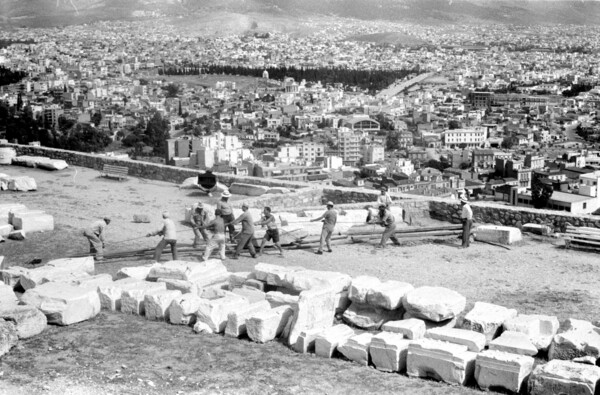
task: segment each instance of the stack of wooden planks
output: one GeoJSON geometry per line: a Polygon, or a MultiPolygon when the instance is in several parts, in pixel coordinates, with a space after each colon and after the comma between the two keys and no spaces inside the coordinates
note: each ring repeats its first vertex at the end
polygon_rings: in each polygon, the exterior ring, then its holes
{"type": "Polygon", "coordinates": [[[587,250],[596,252],[600,252],[600,228],[580,227],[576,227],[568,225],[565,234],[565,244],[566,248],[573,248],[587,250]]]}
{"type": "MultiPolygon", "coordinates": [[[[462,225],[443,225],[441,226],[420,227],[408,228],[401,228],[396,230],[395,234],[396,238],[403,239],[427,239],[439,237],[459,236],[462,232],[462,225]]],[[[353,242],[362,242],[374,238],[380,238],[384,228],[379,226],[373,229],[372,225],[367,226],[361,225],[361,227],[353,228],[348,232],[353,242]],[[363,231],[359,233],[359,229],[363,229],[363,231]]]]}

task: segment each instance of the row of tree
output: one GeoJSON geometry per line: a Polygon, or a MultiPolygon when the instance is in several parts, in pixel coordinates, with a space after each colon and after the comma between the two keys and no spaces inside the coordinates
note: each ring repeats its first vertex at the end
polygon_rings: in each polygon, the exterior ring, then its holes
{"type": "Polygon", "coordinates": [[[0,65],[0,86],[3,86],[16,83],[20,81],[28,75],[24,71],[14,71],[10,69],[0,65]]]}

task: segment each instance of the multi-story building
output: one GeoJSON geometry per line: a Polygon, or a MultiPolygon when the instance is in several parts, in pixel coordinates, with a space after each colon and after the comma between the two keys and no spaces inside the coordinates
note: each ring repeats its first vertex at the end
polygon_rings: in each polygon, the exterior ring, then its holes
{"type": "Polygon", "coordinates": [[[308,161],[314,162],[318,156],[319,157],[324,156],[325,149],[325,145],[323,144],[311,142],[303,142],[296,145],[298,152],[299,156],[308,161]]]}
{"type": "Polygon", "coordinates": [[[487,137],[487,132],[486,128],[480,127],[472,127],[474,128],[457,129],[447,130],[443,133],[445,146],[451,148],[457,148],[461,147],[468,148],[481,148],[485,145],[487,137]]]}
{"type": "Polygon", "coordinates": [[[65,111],[58,105],[49,105],[44,108],[43,117],[44,115],[44,122],[46,126],[51,128],[58,129],[59,126],[58,122],[59,118],[65,111]]]}
{"type": "Polygon", "coordinates": [[[385,158],[385,151],[383,146],[375,145],[365,146],[363,158],[365,164],[372,164],[383,161],[385,158]]]}
{"type": "Polygon", "coordinates": [[[356,164],[360,160],[361,156],[360,145],[360,137],[352,132],[338,132],[338,141],[339,153],[343,160],[344,164],[352,166],[356,164]]]}

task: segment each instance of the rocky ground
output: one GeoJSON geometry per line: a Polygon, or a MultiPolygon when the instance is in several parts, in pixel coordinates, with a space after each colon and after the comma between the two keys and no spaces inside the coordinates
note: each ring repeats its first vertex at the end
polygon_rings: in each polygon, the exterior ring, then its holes
{"type": "MultiPolygon", "coordinates": [[[[68,327],[49,327],[43,335],[24,341],[0,360],[0,394],[62,393],[66,394],[151,393],[274,393],[345,393],[468,394],[480,392],[473,388],[457,388],[431,381],[410,379],[401,375],[384,373],[339,359],[327,360],[308,355],[298,355],[276,342],[264,345],[212,335],[196,335],[188,328],[146,321],[142,318],[103,312],[95,319],[68,327]]],[[[598,255],[562,249],[559,239],[527,236],[521,244],[509,250],[476,242],[467,250],[458,249],[458,240],[412,242],[381,251],[373,249],[373,244],[336,245],[332,254],[316,255],[309,250],[288,250],[285,259],[271,251],[257,260],[248,256],[236,261],[228,260],[224,263],[230,271],[248,271],[258,262],[302,266],[313,269],[341,271],[354,276],[363,274],[408,282],[416,286],[437,285],[454,289],[467,297],[469,310],[475,301],[485,301],[515,308],[522,313],[556,314],[561,320],[571,317],[596,321],[600,316],[600,291],[596,283],[600,269],[598,255]]],[[[178,221],[183,219],[184,207],[197,201],[214,202],[212,198],[162,182],[131,178],[121,182],[99,177],[99,172],[88,169],[71,168],[58,172],[12,167],[0,167],[0,173],[34,176],[40,188],[35,192],[0,192],[0,202],[20,202],[32,209],[44,209],[55,217],[55,232],[33,234],[23,242],[9,241],[0,245],[0,255],[5,255],[5,266],[25,265],[34,258],[46,260],[87,252],[87,240],[81,236],[82,229],[95,219],[107,215],[113,218],[107,238],[108,252],[154,247],[158,239],[144,238],[145,234],[159,225],[161,210],[168,209],[178,221]],[[152,224],[137,224],[132,222],[133,214],[148,214],[152,224]]],[[[114,274],[122,267],[148,263],[149,256],[133,259],[110,260],[97,265],[97,272],[114,274]]],[[[181,223],[181,244],[191,244],[193,234],[181,223]]],[[[201,251],[184,253],[183,259],[198,260],[201,251]]]]}

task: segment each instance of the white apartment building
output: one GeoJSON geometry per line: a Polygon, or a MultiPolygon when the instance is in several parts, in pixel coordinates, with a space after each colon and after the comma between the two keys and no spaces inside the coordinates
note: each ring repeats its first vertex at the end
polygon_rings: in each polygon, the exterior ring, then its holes
{"type": "Polygon", "coordinates": [[[356,164],[360,160],[361,156],[360,143],[360,137],[353,132],[338,132],[338,141],[339,153],[343,160],[344,164],[352,166],[356,164]]]}
{"type": "Polygon", "coordinates": [[[299,153],[297,147],[287,144],[279,147],[275,154],[276,160],[282,163],[291,163],[295,161],[299,157],[299,153]]]}
{"type": "Polygon", "coordinates": [[[303,142],[296,145],[299,154],[304,160],[314,162],[317,157],[324,156],[325,146],[326,145],[318,143],[310,142],[303,142]]]}
{"type": "Polygon", "coordinates": [[[377,145],[371,145],[365,147],[363,157],[365,164],[373,164],[384,160],[385,156],[385,151],[383,146],[377,145]]]}
{"type": "Polygon", "coordinates": [[[447,130],[443,133],[443,140],[446,147],[451,148],[459,148],[459,145],[466,144],[466,148],[479,148],[485,145],[487,137],[487,132],[486,128],[480,127],[473,127],[475,128],[470,128],[447,130]]]}
{"type": "Polygon", "coordinates": [[[395,170],[401,173],[403,173],[407,175],[411,175],[415,171],[414,164],[408,159],[398,159],[396,162],[395,166],[395,170]]]}

